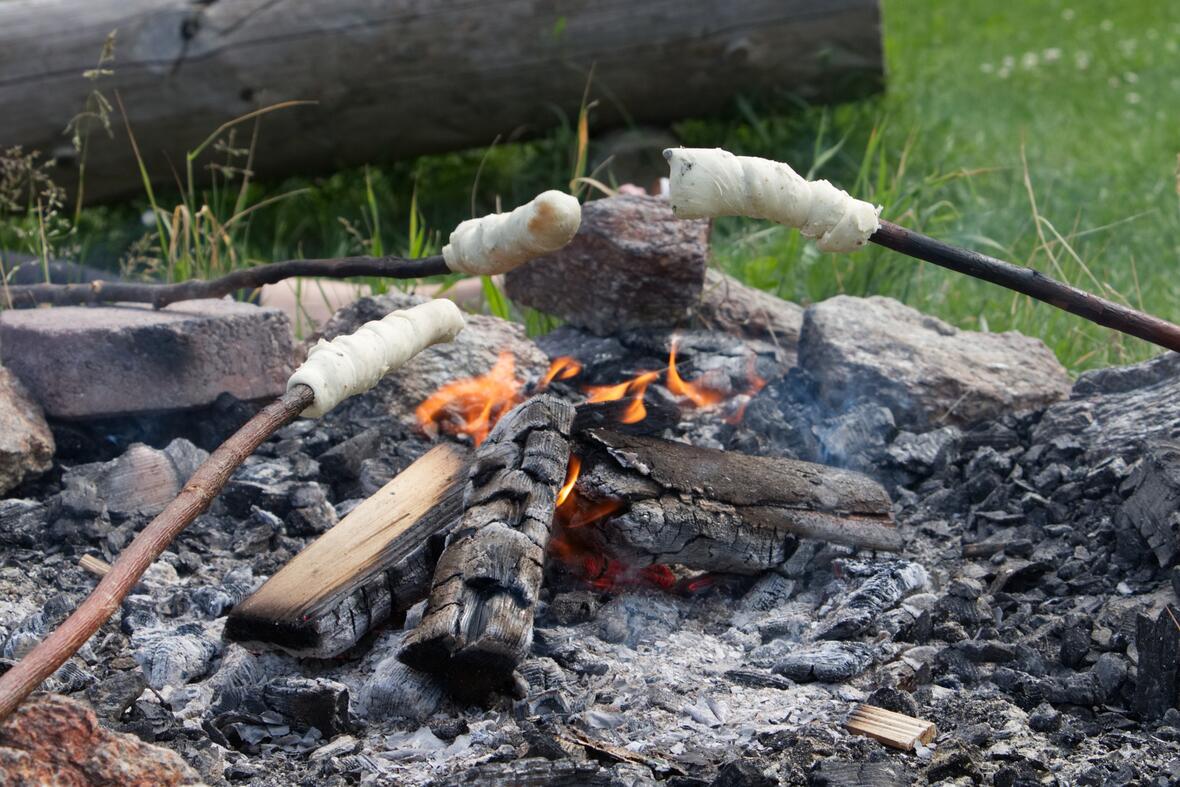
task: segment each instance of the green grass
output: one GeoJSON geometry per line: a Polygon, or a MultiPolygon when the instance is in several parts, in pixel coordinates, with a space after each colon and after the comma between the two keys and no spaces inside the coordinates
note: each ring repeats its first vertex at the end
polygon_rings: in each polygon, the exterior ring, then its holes
{"type": "MultiPolygon", "coordinates": [[[[682,122],[675,130],[685,143],[777,158],[883,205],[886,219],[1035,268],[1105,296],[1180,322],[1180,277],[1176,276],[1180,222],[1176,172],[1180,116],[1180,5],[1159,2],[1049,1],[1001,4],[979,0],[937,4],[928,0],[883,0],[888,89],[884,95],[831,108],[803,107],[789,97],[737,102],[727,118],[682,122]]],[[[216,264],[379,251],[403,253],[435,249],[452,225],[475,213],[520,203],[544,188],[566,188],[581,166],[578,119],[569,119],[556,131],[538,141],[339,172],[330,177],[261,185],[228,180],[243,163],[224,149],[206,151],[205,164],[220,160],[228,173],[218,194],[155,194],[158,205],[184,204],[193,216],[207,202],[206,232],[248,206],[294,192],[237,220],[216,264]]],[[[872,247],[852,256],[821,255],[793,231],[747,220],[720,221],[713,242],[718,264],[755,285],[807,304],[838,293],[890,295],[965,328],[997,331],[1014,329],[1043,339],[1073,371],[1148,357],[1157,349],[980,282],[872,247]]],[[[146,201],[84,210],[65,245],[90,262],[119,259],[145,234],[170,235],[170,230],[138,221],[146,201]]],[[[169,265],[168,270],[208,270],[214,245],[192,243],[194,267],[169,265]]],[[[15,234],[0,226],[0,240],[35,246],[39,235],[26,220],[15,234]]],[[[266,155],[266,119],[262,117],[255,156],[266,155]]],[[[138,250],[151,258],[150,244],[141,241],[138,250]]],[[[236,129],[249,137],[250,123],[236,129]]]]}

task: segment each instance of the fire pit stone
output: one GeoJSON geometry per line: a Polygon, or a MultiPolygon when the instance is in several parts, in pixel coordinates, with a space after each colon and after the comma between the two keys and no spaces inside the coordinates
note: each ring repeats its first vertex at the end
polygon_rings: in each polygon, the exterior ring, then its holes
{"type": "Polygon", "coordinates": [[[40,407],[20,381],[11,371],[0,365],[0,494],[5,493],[20,483],[26,476],[41,473],[50,469],[55,448],[54,439],[40,407]]]}
{"type": "Polygon", "coordinates": [[[52,309],[7,310],[0,314],[0,341],[5,365],[19,377],[50,418],[79,419],[197,407],[210,404],[225,392],[245,401],[282,394],[292,367],[292,340],[288,319],[279,311],[228,300],[185,301],[156,311],[142,303],[102,307],[56,307],[52,309]]]}
{"type": "Polygon", "coordinates": [[[947,424],[965,425],[1013,411],[1036,409],[1065,398],[1070,390],[1070,378],[1050,350],[1038,340],[1015,333],[965,332],[885,297],[860,298],[837,296],[810,307],[805,313],[799,348],[800,363],[818,383],[818,397],[830,411],[840,412],[862,398],[886,405],[892,411],[898,427],[918,431],[947,424]]]}

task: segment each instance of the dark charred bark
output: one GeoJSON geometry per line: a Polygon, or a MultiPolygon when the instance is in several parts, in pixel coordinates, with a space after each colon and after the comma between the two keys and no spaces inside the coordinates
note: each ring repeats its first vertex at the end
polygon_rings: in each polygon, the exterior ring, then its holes
{"type": "Polygon", "coordinates": [[[542,579],[542,570],[557,495],[565,477],[570,451],[569,436],[575,408],[553,397],[539,396],[526,401],[504,416],[478,450],[466,487],[464,517],[438,562],[422,623],[408,634],[399,657],[413,668],[445,675],[451,692],[462,699],[475,701],[512,686],[514,669],[530,652],[533,634],[533,615],[542,579]]]}
{"type": "Polygon", "coordinates": [[[694,569],[753,574],[780,564],[791,554],[798,538],[818,539],[868,549],[899,551],[903,543],[890,514],[891,501],[882,486],[860,474],[796,460],[760,457],[702,448],[655,438],[596,430],[580,435],[574,452],[582,458],[582,471],[574,491],[591,504],[617,501],[619,511],[597,527],[563,531],[562,538],[588,538],[610,555],[633,565],[681,564],[694,569]]]}

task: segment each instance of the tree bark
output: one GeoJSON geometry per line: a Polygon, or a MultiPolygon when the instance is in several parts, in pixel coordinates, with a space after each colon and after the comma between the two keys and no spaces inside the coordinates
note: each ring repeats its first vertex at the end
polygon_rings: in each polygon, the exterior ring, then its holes
{"type": "Polygon", "coordinates": [[[451,692],[464,700],[480,701],[493,691],[510,688],[514,669],[530,653],[533,635],[533,613],[542,579],[542,569],[558,492],[565,478],[570,451],[569,436],[574,416],[574,406],[550,396],[533,397],[503,417],[477,451],[465,494],[466,510],[460,525],[438,561],[424,617],[418,627],[408,634],[398,657],[416,669],[445,675],[451,692]]]}
{"type": "MultiPolygon", "coordinates": [[[[596,127],[665,122],[715,112],[740,94],[788,90],[812,100],[842,98],[879,86],[883,73],[877,0],[692,0],[608,0],[563,4],[534,0],[502,0],[493,4],[466,0],[341,0],[328,7],[310,0],[240,0],[236,2],[169,0],[14,0],[0,3],[0,116],[5,117],[5,143],[44,151],[62,163],[59,182],[76,174],[76,156],[62,129],[82,109],[92,88],[121,95],[150,176],[171,184],[173,162],[180,162],[213,130],[230,119],[284,100],[309,99],[318,102],[266,116],[254,171],[264,177],[325,170],[390,157],[403,157],[489,145],[498,134],[510,138],[535,134],[565,118],[576,117],[592,68],[596,127]],[[95,82],[82,76],[95,66],[108,33],[118,29],[114,74],[95,82]]],[[[91,135],[84,190],[88,198],[108,198],[141,190],[139,169],[119,123],[113,141],[100,128],[91,135]]]]}
{"type": "Polygon", "coordinates": [[[224,635],[230,640],[276,647],[303,657],[329,658],[341,654],[373,629],[420,600],[428,591],[441,543],[434,547],[462,516],[462,494],[467,474],[467,451],[452,444],[441,444],[420,458],[299,554],[229,614],[224,635]]]}
{"type": "Polygon", "coordinates": [[[147,303],[158,309],[179,301],[220,298],[242,289],[251,290],[298,276],[337,278],[369,276],[403,279],[445,274],[451,272],[441,256],[407,259],[386,256],[377,258],[361,257],[315,260],[293,260],[239,269],[219,278],[210,280],[194,279],[170,284],[160,283],[98,280],[64,284],[50,283],[0,286],[0,302],[11,308],[30,308],[42,306],[89,305],[118,302],[147,303]]]}
{"type": "Polygon", "coordinates": [[[657,438],[596,430],[580,435],[574,452],[581,457],[582,471],[574,488],[578,495],[592,504],[616,501],[619,510],[597,527],[566,529],[560,537],[582,539],[581,549],[598,548],[629,565],[676,564],[699,570],[754,574],[781,564],[790,556],[799,538],[817,539],[866,549],[900,551],[903,542],[890,514],[891,502],[885,490],[874,481],[858,473],[795,460],[761,457],[703,448],[657,438]]]}

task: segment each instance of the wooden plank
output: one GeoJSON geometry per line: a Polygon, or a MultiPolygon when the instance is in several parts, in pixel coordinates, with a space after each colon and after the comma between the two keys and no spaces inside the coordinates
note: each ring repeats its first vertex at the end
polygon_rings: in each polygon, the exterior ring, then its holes
{"type": "Polygon", "coordinates": [[[224,635],[231,640],[275,647],[303,656],[330,657],[344,651],[368,632],[426,595],[443,536],[462,515],[462,493],[468,466],[468,451],[452,444],[440,444],[420,458],[305,549],[230,613],[224,635]]]}
{"type": "MultiPolygon", "coordinates": [[[[284,100],[310,100],[318,103],[264,117],[253,169],[262,178],[314,172],[390,158],[465,149],[538,133],[576,115],[593,66],[594,131],[637,123],[658,124],[726,109],[736,96],[788,91],[813,100],[835,100],[877,89],[884,79],[878,0],[603,0],[570,4],[539,0],[338,0],[329,5],[313,0],[202,0],[10,0],[0,3],[0,117],[5,118],[4,143],[41,151],[63,163],[53,175],[66,186],[76,179],[76,158],[64,129],[96,87],[110,99],[119,91],[150,176],[171,185],[173,168],[213,130],[230,119],[284,100]],[[113,74],[94,82],[82,74],[94,68],[108,33],[118,30],[113,74]]],[[[98,199],[141,191],[140,174],[122,123],[115,117],[113,140],[100,128],[92,134],[86,164],[85,196],[98,199]]],[[[250,137],[250,124],[239,127],[238,142],[250,137]]],[[[198,178],[209,175],[201,161],[194,171],[198,178]]]]}
{"type": "Polygon", "coordinates": [[[890,711],[879,707],[861,703],[853,711],[845,725],[848,732],[873,738],[890,747],[906,751],[912,751],[918,743],[929,744],[937,734],[937,729],[933,722],[890,711]]]}

